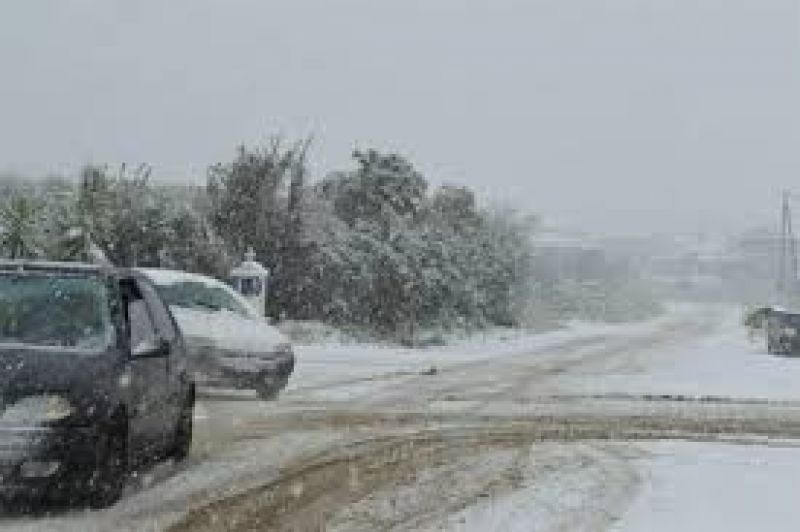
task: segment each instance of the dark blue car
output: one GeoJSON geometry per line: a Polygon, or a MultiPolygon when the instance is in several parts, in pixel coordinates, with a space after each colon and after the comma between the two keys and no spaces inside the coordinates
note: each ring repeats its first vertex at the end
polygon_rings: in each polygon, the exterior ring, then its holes
{"type": "Polygon", "coordinates": [[[31,262],[0,261],[0,476],[0,495],[4,497],[29,496],[78,498],[91,506],[106,507],[119,499],[130,469],[144,462],[166,457],[185,458],[191,446],[195,386],[187,369],[184,341],[169,310],[149,281],[137,272],[91,265],[31,262]]]}

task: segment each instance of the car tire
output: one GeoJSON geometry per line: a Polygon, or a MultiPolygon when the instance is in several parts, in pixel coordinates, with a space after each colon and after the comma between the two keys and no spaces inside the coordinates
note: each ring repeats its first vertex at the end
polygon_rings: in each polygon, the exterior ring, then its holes
{"type": "Polygon", "coordinates": [[[128,476],[128,460],[127,431],[118,425],[110,427],[105,435],[105,449],[89,482],[88,505],[93,508],[100,509],[110,507],[120,499],[128,476]]]}
{"type": "Polygon", "coordinates": [[[285,387],[285,383],[281,378],[276,379],[267,375],[262,375],[255,384],[255,390],[259,399],[266,401],[273,401],[277,399],[281,390],[285,387]]]}
{"type": "Polygon", "coordinates": [[[790,354],[790,349],[788,343],[782,338],[779,343],[779,347],[777,353],[784,356],[790,354]]]}
{"type": "Polygon", "coordinates": [[[277,399],[279,395],[279,390],[276,386],[267,384],[261,384],[256,387],[256,393],[258,398],[264,401],[273,401],[277,399]]]}
{"type": "Polygon", "coordinates": [[[172,447],[169,456],[177,461],[181,461],[187,458],[190,452],[193,438],[194,393],[192,393],[189,398],[185,401],[180,413],[176,428],[172,447]]]}

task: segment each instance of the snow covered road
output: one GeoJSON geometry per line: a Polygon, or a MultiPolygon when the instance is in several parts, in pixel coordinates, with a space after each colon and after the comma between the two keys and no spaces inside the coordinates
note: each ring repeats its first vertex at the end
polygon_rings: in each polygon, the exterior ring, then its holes
{"type": "Polygon", "coordinates": [[[641,461],[642,488],[631,506],[612,530],[616,532],[637,532],[707,531],[748,532],[755,530],[767,530],[771,532],[792,532],[798,530],[797,492],[800,487],[800,448],[776,446],[742,446],[701,443],[656,443],[644,446],[647,452],[641,461]]]}
{"type": "MultiPolygon", "coordinates": [[[[579,326],[547,334],[502,333],[445,347],[419,350],[358,346],[316,346],[298,348],[298,370],[280,401],[266,404],[243,392],[205,394],[198,407],[196,444],[188,464],[160,466],[133,479],[124,500],[108,511],[63,510],[41,515],[7,515],[0,520],[0,529],[19,530],[403,530],[651,530],[737,530],[713,527],[726,521],[704,515],[695,501],[699,487],[687,488],[695,477],[706,477],[708,488],[725,489],[735,477],[777,475],[784,494],[797,487],[788,468],[772,466],[793,460],[800,437],[800,359],[769,357],[748,342],[738,325],[738,312],[727,308],[681,307],[660,320],[633,326],[579,326]]],[[[774,497],[760,505],[755,482],[744,482],[712,503],[737,505],[737,510],[755,520],[768,511],[791,513],[790,497],[774,497]]]]}

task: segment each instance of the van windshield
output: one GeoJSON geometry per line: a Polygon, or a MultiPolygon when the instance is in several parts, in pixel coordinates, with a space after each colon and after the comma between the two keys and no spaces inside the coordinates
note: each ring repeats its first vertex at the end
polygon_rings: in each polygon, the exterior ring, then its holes
{"type": "Polygon", "coordinates": [[[107,348],[113,342],[113,330],[106,287],[99,279],[90,277],[51,275],[3,274],[0,278],[0,346],[51,348],[63,348],[65,352],[74,351],[97,351],[107,348]]]}

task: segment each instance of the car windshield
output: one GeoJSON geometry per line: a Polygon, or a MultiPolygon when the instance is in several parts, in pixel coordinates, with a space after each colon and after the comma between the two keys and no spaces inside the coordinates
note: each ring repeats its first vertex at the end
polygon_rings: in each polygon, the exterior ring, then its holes
{"type": "Polygon", "coordinates": [[[168,305],[191,309],[217,312],[222,311],[229,311],[247,317],[251,316],[246,307],[238,301],[225,288],[195,281],[184,281],[179,283],[163,284],[158,286],[159,293],[168,305]]]}
{"type": "Polygon", "coordinates": [[[48,348],[68,348],[64,351],[96,351],[108,347],[112,342],[113,330],[105,285],[99,279],[86,277],[13,274],[0,276],[0,346],[7,345],[48,348]]]}

